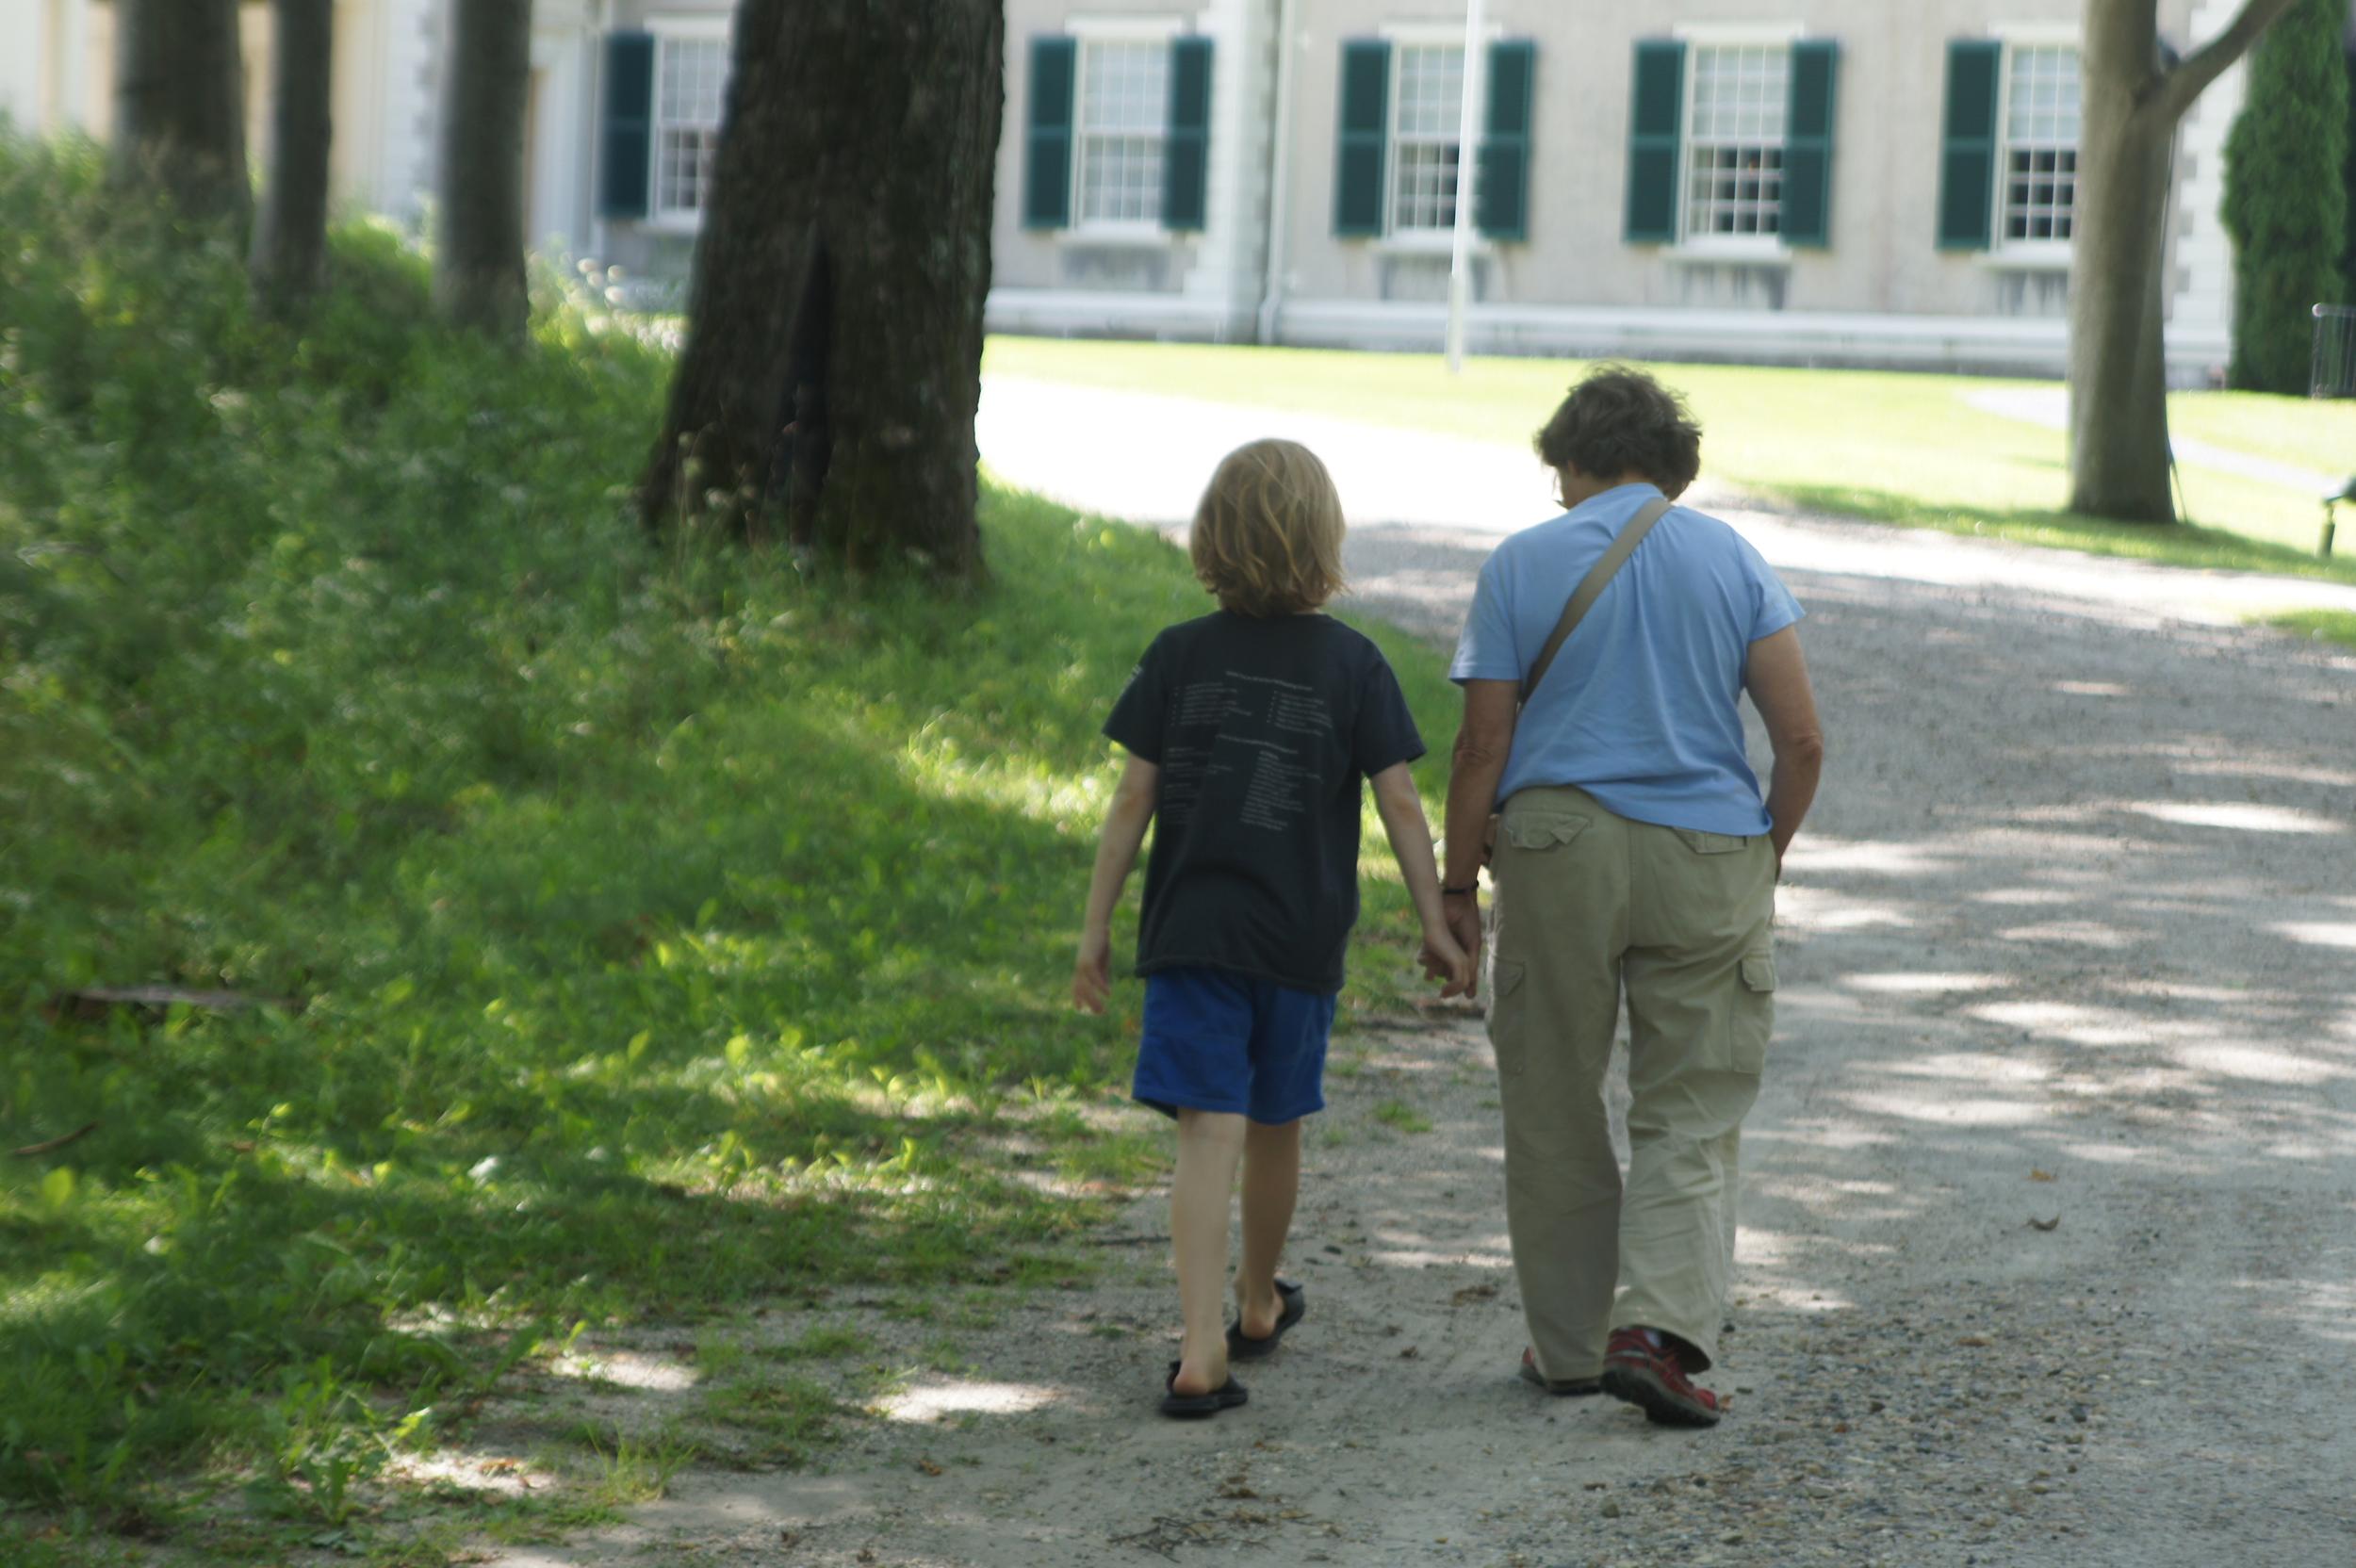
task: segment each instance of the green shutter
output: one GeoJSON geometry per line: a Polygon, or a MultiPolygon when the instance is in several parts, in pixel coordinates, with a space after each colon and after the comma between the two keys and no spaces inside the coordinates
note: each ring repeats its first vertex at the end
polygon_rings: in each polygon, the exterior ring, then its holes
{"type": "Polygon", "coordinates": [[[1630,243],[1674,243],[1677,237],[1677,188],[1684,97],[1685,44],[1675,41],[1643,41],[1635,46],[1625,237],[1630,243]]]}
{"type": "Polygon", "coordinates": [[[1491,45],[1489,53],[1485,134],[1480,147],[1476,199],[1476,221],[1481,234],[1491,240],[1519,241],[1528,239],[1535,44],[1528,41],[1504,41],[1491,45]]]}
{"type": "Polygon", "coordinates": [[[1941,250],[1987,250],[1992,244],[1997,125],[2004,45],[1994,41],[1958,40],[1949,44],[1939,188],[1938,243],[1941,250]]]}
{"type": "Polygon", "coordinates": [[[647,32],[616,32],[606,40],[603,126],[600,139],[599,216],[610,219],[642,219],[648,213],[652,151],[652,105],[655,39],[647,32]]]}
{"type": "Polygon", "coordinates": [[[1067,226],[1071,220],[1075,80],[1077,58],[1077,41],[1067,36],[1034,37],[1030,50],[1023,221],[1027,229],[1055,229],[1067,226]]]}
{"type": "Polygon", "coordinates": [[[1387,147],[1390,45],[1383,41],[1353,40],[1343,44],[1337,164],[1333,228],[1338,237],[1380,236],[1383,231],[1385,158],[1387,147]]]}
{"type": "Polygon", "coordinates": [[[1837,99],[1838,44],[1830,41],[1795,41],[1791,50],[1790,101],[1783,165],[1781,237],[1791,246],[1823,248],[1830,245],[1833,151],[1837,99]]]}
{"type": "Polygon", "coordinates": [[[1199,231],[1205,226],[1206,216],[1213,42],[1209,38],[1187,37],[1175,40],[1171,46],[1168,135],[1165,156],[1162,219],[1166,227],[1174,231],[1199,231]]]}

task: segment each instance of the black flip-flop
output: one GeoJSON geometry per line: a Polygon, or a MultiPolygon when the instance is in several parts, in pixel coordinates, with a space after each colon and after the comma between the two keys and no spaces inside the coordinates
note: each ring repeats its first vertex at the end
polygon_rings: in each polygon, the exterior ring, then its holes
{"type": "Polygon", "coordinates": [[[1551,1396],[1562,1397],[1593,1396],[1603,1392],[1600,1379],[1552,1380],[1547,1378],[1536,1364],[1533,1352],[1526,1348],[1518,1368],[1518,1377],[1551,1396]]]}
{"type": "Polygon", "coordinates": [[[1211,1417],[1224,1410],[1244,1405],[1249,1400],[1249,1390],[1231,1376],[1220,1388],[1204,1394],[1180,1395],[1174,1389],[1175,1377],[1182,1364],[1172,1360],[1166,1380],[1166,1393],[1159,1405],[1159,1412],[1166,1416],[1184,1419],[1211,1417]]]}
{"type": "Polygon", "coordinates": [[[1231,1359],[1256,1360],[1271,1355],[1285,1332],[1301,1319],[1305,1311],[1305,1291],[1301,1285],[1280,1278],[1274,1282],[1283,1306],[1272,1332],[1262,1338],[1248,1336],[1242,1331],[1240,1317],[1226,1328],[1226,1343],[1231,1359]]]}

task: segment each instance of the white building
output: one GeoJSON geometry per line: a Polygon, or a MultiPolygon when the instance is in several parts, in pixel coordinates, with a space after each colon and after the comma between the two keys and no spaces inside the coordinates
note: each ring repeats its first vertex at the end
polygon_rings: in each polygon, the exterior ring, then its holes
{"type": "MultiPolygon", "coordinates": [[[[990,320],[997,330],[1432,349],[1443,333],[1459,117],[1468,74],[1481,90],[1476,275],[1469,337],[1474,350],[2057,371],[2062,368],[2076,154],[2079,0],[1700,0],[1645,8],[1609,0],[1487,0],[1488,38],[1467,62],[1460,0],[1007,0],[1007,84],[990,320]]],[[[536,0],[527,154],[529,232],[542,244],[657,278],[683,276],[701,219],[721,118],[733,0],[536,0]]],[[[338,0],[334,180],[339,203],[415,220],[431,189],[444,0],[338,0]]],[[[2242,98],[2238,68],[2206,93],[2182,132],[2167,277],[2171,372],[2203,380],[2229,357],[2233,257],[2220,220],[2222,143],[2242,98]]],[[[106,133],[112,7],[99,0],[1,0],[0,105],[21,125],[106,133]]],[[[2183,49],[2223,28],[2238,0],[2161,0],[2165,35],[2183,49]]],[[[269,53],[268,8],[247,5],[249,87],[257,151],[269,53]]]]}

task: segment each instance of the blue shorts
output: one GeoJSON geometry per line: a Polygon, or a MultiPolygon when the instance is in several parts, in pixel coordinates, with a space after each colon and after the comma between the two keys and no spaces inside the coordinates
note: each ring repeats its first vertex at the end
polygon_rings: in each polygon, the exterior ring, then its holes
{"type": "Polygon", "coordinates": [[[1174,1118],[1180,1108],[1245,1115],[1254,1122],[1279,1126],[1322,1109],[1321,1076],[1337,998],[1209,968],[1178,968],[1148,974],[1138,1062],[1132,1089],[1134,1099],[1174,1118]]]}

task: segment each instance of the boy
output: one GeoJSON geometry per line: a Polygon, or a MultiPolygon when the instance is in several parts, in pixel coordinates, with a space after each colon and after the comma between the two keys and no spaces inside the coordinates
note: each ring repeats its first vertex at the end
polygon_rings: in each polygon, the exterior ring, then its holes
{"type": "Polygon", "coordinates": [[[1298,1192],[1301,1117],[1322,1108],[1321,1072],[1356,902],[1362,778],[1367,780],[1423,928],[1422,964],[1453,995],[1471,989],[1471,960],[1447,929],[1427,820],[1407,766],[1425,750],[1386,661],[1367,638],[1317,612],[1342,585],[1340,499],[1322,463],[1299,444],[1253,442],[1226,457],[1208,485],[1190,531],[1193,566],[1220,611],[1163,631],[1147,650],[1104,728],[1129,754],[1097,856],[1073,983],[1074,1005],[1101,1014],[1109,992],[1109,922],[1150,821],[1159,820],[1146,875],[1137,969],[1148,984],[1134,1096],[1178,1120],[1179,1150],[1170,1213],[1185,1334],[1159,1408],[1172,1417],[1206,1416],[1247,1401],[1227,1363],[1268,1355],[1305,1309],[1302,1289],[1275,1276],[1298,1192]],[[1243,1171],[1243,1262],[1235,1285],[1238,1319],[1221,1332],[1229,1200],[1239,1162],[1243,1171]]]}

